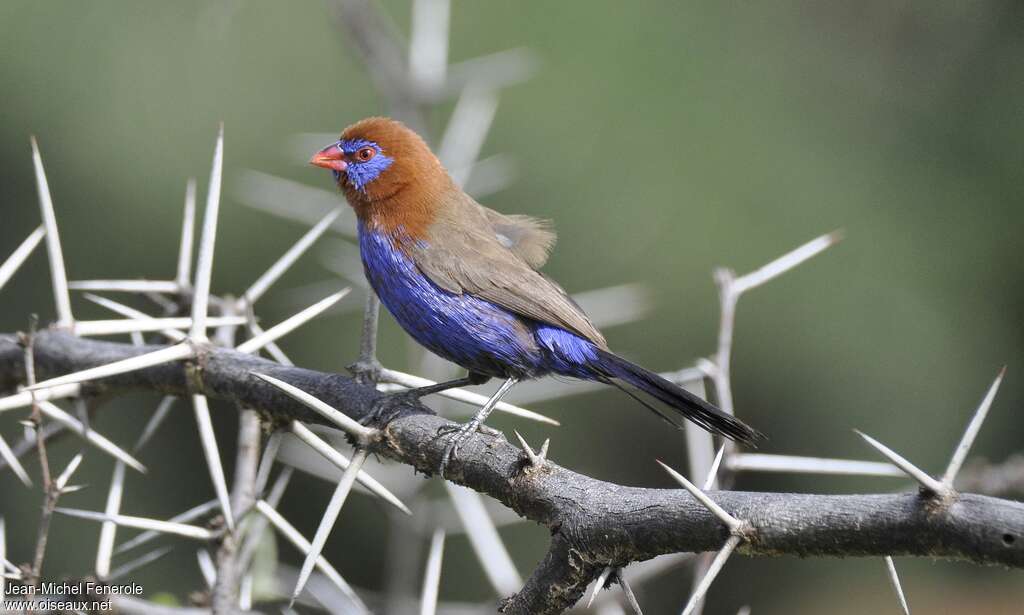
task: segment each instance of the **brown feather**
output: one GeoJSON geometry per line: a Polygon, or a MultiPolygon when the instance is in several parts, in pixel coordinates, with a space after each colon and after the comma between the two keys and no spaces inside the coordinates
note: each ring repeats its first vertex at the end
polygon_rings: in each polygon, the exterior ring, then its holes
{"type": "Polygon", "coordinates": [[[439,286],[453,293],[468,293],[482,298],[528,318],[567,329],[588,339],[603,349],[608,349],[603,335],[557,283],[532,268],[530,264],[504,245],[495,234],[485,212],[472,198],[459,191],[448,200],[429,229],[426,243],[404,246],[422,272],[439,286]]]}
{"type": "Polygon", "coordinates": [[[500,242],[512,251],[534,269],[538,269],[545,264],[556,241],[557,237],[552,227],[551,221],[524,215],[510,214],[506,215],[480,205],[489,221],[500,242]]]}
{"type": "MultiPolygon", "coordinates": [[[[360,218],[391,233],[401,226],[413,237],[420,237],[433,219],[433,212],[441,194],[458,189],[442,165],[419,135],[399,122],[388,118],[372,117],[360,121],[343,130],[341,140],[365,139],[377,143],[385,154],[393,159],[394,163],[362,192],[357,190],[348,183],[344,174],[338,179],[348,201],[360,218]]],[[[502,243],[535,269],[543,266],[557,239],[550,222],[524,215],[504,214],[477,204],[484,214],[502,243]]]]}
{"type": "Polygon", "coordinates": [[[446,170],[419,135],[399,122],[384,117],[372,117],[360,121],[346,128],[340,137],[345,140],[364,139],[377,143],[384,154],[394,159],[392,165],[361,191],[354,188],[343,173],[338,184],[359,218],[374,227],[393,234],[400,226],[412,237],[421,237],[432,220],[435,205],[443,194],[457,189],[446,170]]]}

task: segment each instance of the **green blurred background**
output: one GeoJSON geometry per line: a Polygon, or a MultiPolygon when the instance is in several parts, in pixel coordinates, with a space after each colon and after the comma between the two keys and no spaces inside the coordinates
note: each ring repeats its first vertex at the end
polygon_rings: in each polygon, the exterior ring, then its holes
{"type": "MultiPolygon", "coordinates": [[[[453,62],[522,45],[537,53],[541,66],[533,79],[505,90],[482,155],[506,153],[517,162],[518,181],[484,201],[495,209],[554,218],[561,240],[546,270],[572,292],[636,281],[651,288],[655,308],[643,321],[609,330],[610,345],[656,370],[681,368],[714,349],[718,301],[710,271],[721,264],[747,271],[820,234],[842,228],[846,239],[834,249],[742,299],[739,307],[732,380],[738,413],[771,436],[763,452],[874,459],[850,428],[862,428],[933,472],[942,468],[970,413],[1002,364],[1010,371],[974,453],[998,462],[1021,447],[1024,187],[1024,5],[1014,1],[714,3],[578,2],[453,3],[450,56],[453,62]]],[[[5,257],[39,222],[27,137],[38,136],[54,197],[71,279],[173,276],[185,177],[198,175],[203,196],[217,122],[226,124],[225,192],[213,290],[238,293],[299,236],[304,228],[242,206],[237,197],[243,170],[255,169],[327,189],[331,181],[287,146],[296,133],[331,132],[386,108],[325,2],[7,2],[0,3],[0,164],[0,257],[5,257]]],[[[562,420],[558,430],[498,417],[495,427],[520,430],[534,443],[550,435],[556,462],[602,479],[646,486],[671,486],[653,458],[685,467],[684,441],[613,390],[530,406],[562,420]]],[[[732,613],[746,603],[758,614],[898,612],[881,560],[735,559],[712,590],[707,613],[732,613]]],[[[150,477],[128,476],[126,513],[166,517],[212,496],[190,413],[182,404],[144,457],[150,477]]],[[[1020,613],[1024,590],[1020,572],[897,558],[911,607],[922,613],[1020,613]]],[[[362,497],[344,513],[326,553],[359,588],[383,589],[386,525],[377,505],[362,497]]],[[[303,366],[338,372],[357,355],[359,309],[314,322],[285,340],[284,348],[303,366]]],[[[0,331],[23,330],[32,311],[53,318],[45,256],[40,251],[0,295],[0,331]]],[[[40,499],[7,472],[0,475],[0,513],[7,518],[9,558],[27,561],[34,541],[40,499]]],[[[45,576],[81,575],[91,570],[98,529],[92,522],[56,519],[45,576]]],[[[181,544],[170,556],[134,576],[151,593],[167,590],[180,600],[202,585],[191,544],[181,544]]],[[[829,493],[901,490],[900,480],[742,476],[738,488],[829,493]]],[[[463,537],[449,539],[442,597],[483,602],[494,598],[463,537]]],[[[93,421],[119,443],[132,441],[157,400],[140,394],[106,406],[93,421]]],[[[316,257],[308,257],[265,299],[260,316],[273,323],[299,307],[288,290],[330,278],[316,257]]],[[[326,483],[301,475],[281,511],[309,536],[330,493],[326,483]]],[[[678,568],[640,589],[648,613],[677,612],[690,592],[689,572],[678,568]]],[[[91,453],[77,479],[95,487],[65,498],[68,506],[102,509],[111,462],[91,453]]],[[[545,550],[546,530],[521,523],[504,531],[520,572],[526,575],[545,550]]],[[[417,369],[404,334],[385,316],[380,355],[390,367],[417,369]]],[[[215,418],[229,468],[236,424],[233,409],[218,406],[215,418]]],[[[404,31],[410,22],[408,1],[388,1],[383,8],[404,31]]],[[[58,467],[79,449],[75,440],[54,446],[58,467]]],[[[0,426],[8,441],[20,438],[20,425],[9,415],[0,426]]],[[[430,115],[435,135],[445,124],[451,103],[430,115]]],[[[107,317],[101,310],[75,300],[79,315],[107,317]]],[[[294,565],[299,559],[284,546],[281,557],[294,565]]]]}

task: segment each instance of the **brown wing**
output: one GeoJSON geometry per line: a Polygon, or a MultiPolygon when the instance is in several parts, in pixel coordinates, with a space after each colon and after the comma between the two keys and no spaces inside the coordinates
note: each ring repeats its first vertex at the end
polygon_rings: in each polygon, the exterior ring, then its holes
{"type": "Polygon", "coordinates": [[[453,293],[468,293],[487,300],[528,318],[564,328],[583,336],[602,348],[608,348],[604,337],[558,284],[532,268],[531,264],[503,244],[496,235],[484,212],[470,207],[476,203],[471,201],[452,204],[430,227],[428,241],[409,246],[408,251],[422,272],[439,286],[453,293]]]}
{"type": "Polygon", "coordinates": [[[538,269],[544,265],[556,241],[556,236],[550,221],[523,215],[506,215],[478,204],[491,225],[500,243],[517,255],[533,269],[538,269]]]}

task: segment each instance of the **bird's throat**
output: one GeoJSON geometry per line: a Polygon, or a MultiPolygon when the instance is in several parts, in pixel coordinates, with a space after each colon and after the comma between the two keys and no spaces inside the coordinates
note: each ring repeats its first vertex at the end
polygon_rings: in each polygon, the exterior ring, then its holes
{"type": "Polygon", "coordinates": [[[368,195],[347,185],[342,185],[347,200],[359,219],[365,227],[392,237],[416,240],[427,239],[428,229],[440,213],[439,209],[444,202],[439,190],[430,186],[410,184],[388,196],[382,198],[374,195],[368,195]]]}

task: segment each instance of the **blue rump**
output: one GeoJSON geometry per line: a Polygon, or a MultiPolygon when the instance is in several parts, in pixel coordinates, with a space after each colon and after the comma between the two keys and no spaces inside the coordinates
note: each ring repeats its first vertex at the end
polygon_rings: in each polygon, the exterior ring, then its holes
{"type": "Polygon", "coordinates": [[[360,248],[366,276],[382,302],[406,331],[421,344],[436,354],[473,372],[501,378],[532,378],[552,373],[584,379],[600,378],[598,351],[592,342],[565,329],[523,317],[498,305],[469,294],[454,294],[439,287],[423,274],[412,260],[392,243],[386,234],[366,229],[361,222],[359,228],[360,248]]]}

